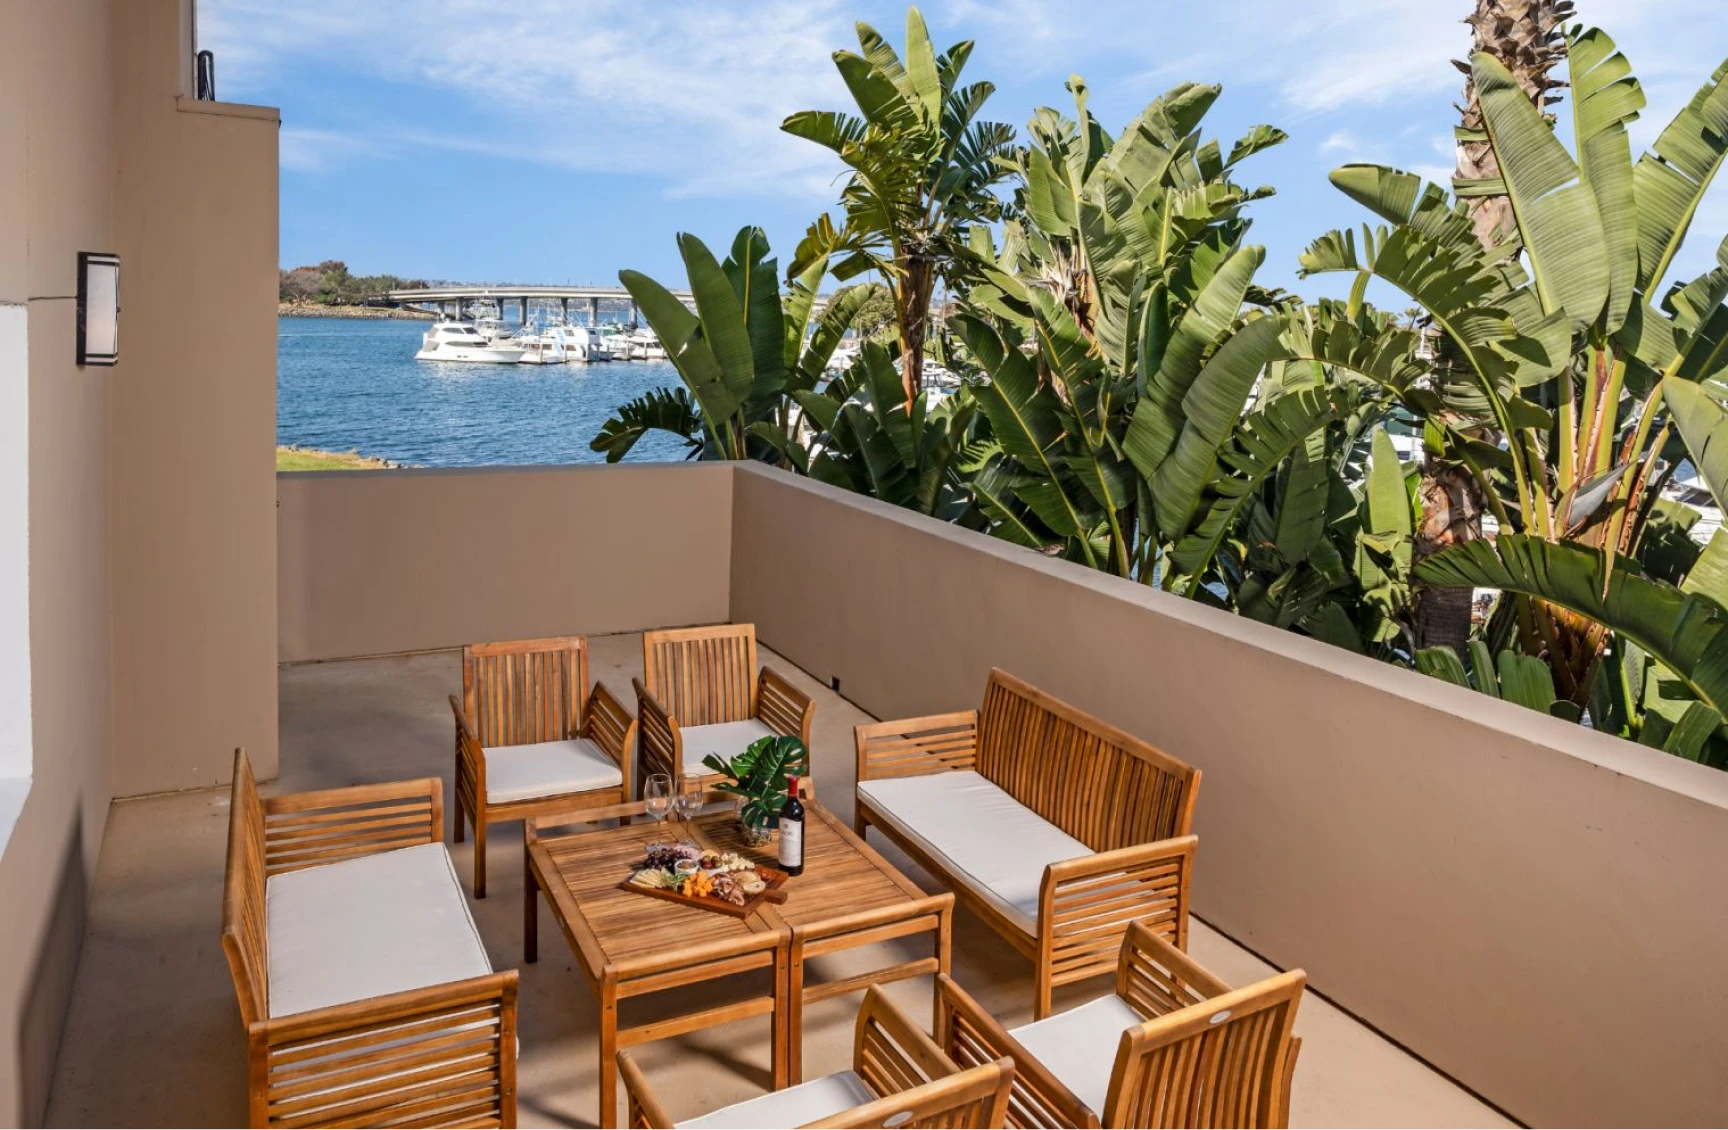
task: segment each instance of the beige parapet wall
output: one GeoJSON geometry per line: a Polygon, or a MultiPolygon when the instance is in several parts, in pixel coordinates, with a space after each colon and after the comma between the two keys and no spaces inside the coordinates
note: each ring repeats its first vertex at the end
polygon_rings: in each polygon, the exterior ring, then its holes
{"type": "Polygon", "coordinates": [[[597,634],[725,620],[729,600],[731,471],[722,464],[285,473],[278,476],[278,562],[279,656],[286,662],[460,646],[465,643],[571,633],[597,634]]]}
{"type": "Polygon", "coordinates": [[[1721,1125],[1728,1122],[1728,876],[1728,776],[1143,587],[777,472],[741,466],[734,486],[732,617],[755,622],[764,642],[880,717],[976,706],[990,665],[1000,665],[1201,767],[1196,909],[1210,922],[1283,967],[1305,966],[1315,987],[1530,1125],[1721,1125]]]}

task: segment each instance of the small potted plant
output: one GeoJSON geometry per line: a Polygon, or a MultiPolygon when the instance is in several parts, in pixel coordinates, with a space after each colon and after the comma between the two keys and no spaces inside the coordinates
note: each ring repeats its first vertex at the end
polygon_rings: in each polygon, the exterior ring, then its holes
{"type": "Polygon", "coordinates": [[[788,776],[807,777],[809,752],[798,737],[762,737],[728,762],[711,753],[703,761],[705,767],[730,779],[715,787],[740,798],[738,819],[745,842],[753,847],[761,847],[770,842],[788,798],[788,776]]]}

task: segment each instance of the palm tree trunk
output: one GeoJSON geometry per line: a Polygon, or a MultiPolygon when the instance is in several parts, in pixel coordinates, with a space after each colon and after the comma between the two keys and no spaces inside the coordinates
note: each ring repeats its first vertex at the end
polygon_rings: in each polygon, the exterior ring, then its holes
{"type": "Polygon", "coordinates": [[[922,390],[922,372],[930,306],[933,290],[935,265],[930,259],[910,256],[896,293],[901,350],[902,383],[907,399],[906,410],[910,414],[913,403],[922,390]]]}
{"type": "MultiPolygon", "coordinates": [[[[1503,62],[1540,111],[1546,112],[1551,90],[1563,85],[1549,76],[1560,59],[1564,21],[1572,14],[1571,0],[1474,0],[1474,13],[1464,21],[1473,32],[1472,52],[1485,52],[1503,62]]],[[[1481,537],[1481,516],[1486,504],[1480,484],[1461,466],[1429,456],[1425,463],[1420,489],[1424,515],[1414,554],[1416,562],[1442,549],[1481,537]]],[[[1423,586],[1416,591],[1415,634],[1418,647],[1446,646],[1462,653],[1471,631],[1471,595],[1423,586]]],[[[1500,178],[1501,170],[1486,138],[1482,112],[1468,64],[1458,63],[1465,76],[1455,176],[1462,179],[1485,180],[1500,178]]],[[[1510,199],[1504,195],[1469,197],[1467,204],[1478,240],[1486,247],[1499,243],[1514,231],[1514,219],[1510,199]]]]}

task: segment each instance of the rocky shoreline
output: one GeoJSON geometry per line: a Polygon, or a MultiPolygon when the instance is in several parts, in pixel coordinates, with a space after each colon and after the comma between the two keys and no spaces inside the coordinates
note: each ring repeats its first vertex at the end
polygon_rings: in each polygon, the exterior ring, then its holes
{"type": "Polygon", "coordinates": [[[383,307],[280,302],[278,308],[278,315],[282,317],[331,318],[366,320],[412,320],[419,321],[434,320],[437,315],[424,311],[383,307]]]}

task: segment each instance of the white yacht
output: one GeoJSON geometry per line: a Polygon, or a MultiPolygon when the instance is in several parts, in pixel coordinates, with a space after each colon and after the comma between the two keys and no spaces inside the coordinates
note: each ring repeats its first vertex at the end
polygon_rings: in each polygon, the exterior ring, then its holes
{"type": "Polygon", "coordinates": [[[609,355],[609,359],[622,361],[642,359],[633,355],[634,347],[630,334],[621,327],[614,324],[600,327],[598,337],[602,349],[609,355]]]}
{"type": "Polygon", "coordinates": [[[602,359],[594,355],[595,336],[590,334],[585,327],[573,324],[555,323],[547,327],[543,332],[561,345],[567,362],[582,363],[602,359]]]}
{"type": "Polygon", "coordinates": [[[435,324],[426,331],[420,351],[416,355],[416,360],[511,364],[518,363],[526,352],[521,348],[496,346],[478,333],[473,325],[461,321],[445,320],[435,324]]]}
{"type": "Polygon", "coordinates": [[[523,352],[519,362],[525,364],[565,364],[570,358],[562,336],[554,333],[551,328],[527,327],[508,339],[508,346],[521,348],[523,352]]]}
{"type": "Polygon", "coordinates": [[[658,338],[654,330],[648,327],[642,327],[632,332],[631,337],[633,358],[647,360],[663,360],[667,358],[667,351],[658,338]]]}
{"type": "Polygon", "coordinates": [[[498,304],[490,299],[481,299],[470,304],[468,310],[475,331],[490,343],[495,345],[512,336],[512,332],[503,319],[498,304]]]}

